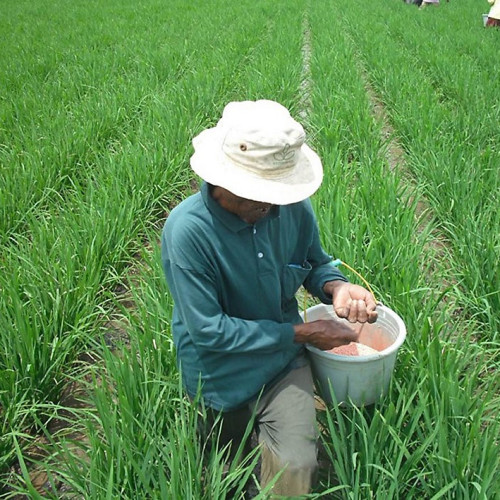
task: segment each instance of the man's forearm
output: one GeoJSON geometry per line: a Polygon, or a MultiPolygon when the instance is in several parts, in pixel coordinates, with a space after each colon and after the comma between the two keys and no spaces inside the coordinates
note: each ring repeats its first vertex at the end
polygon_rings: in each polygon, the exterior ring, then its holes
{"type": "Polygon", "coordinates": [[[358,335],[347,323],[340,321],[333,320],[319,320],[302,324],[294,325],[294,341],[297,343],[308,343],[320,349],[326,350],[346,344],[352,341],[357,341],[358,335]]]}

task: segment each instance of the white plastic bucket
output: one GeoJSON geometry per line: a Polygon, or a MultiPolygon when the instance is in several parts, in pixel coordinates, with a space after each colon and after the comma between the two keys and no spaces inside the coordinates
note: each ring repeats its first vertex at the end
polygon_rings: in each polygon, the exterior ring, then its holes
{"type": "MultiPolygon", "coordinates": [[[[395,363],[398,350],[406,338],[406,327],[400,316],[386,306],[377,306],[378,318],[375,324],[362,323],[348,324],[359,333],[359,342],[377,350],[376,354],[361,356],[351,356],[335,354],[318,349],[310,345],[306,345],[309,354],[317,388],[322,398],[330,404],[333,400],[331,392],[332,390],[338,403],[351,404],[358,406],[373,404],[388,391],[395,363]]],[[[306,321],[311,321],[334,318],[338,321],[347,321],[336,316],[332,306],[320,304],[306,310],[306,321]]]]}
{"type": "Polygon", "coordinates": [[[482,14],[483,26],[486,27],[486,25],[488,18],[488,14],[482,14]]]}

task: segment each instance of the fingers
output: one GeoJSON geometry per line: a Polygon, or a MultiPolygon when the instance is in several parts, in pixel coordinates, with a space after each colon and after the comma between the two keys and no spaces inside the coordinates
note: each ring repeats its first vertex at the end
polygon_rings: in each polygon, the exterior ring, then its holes
{"type": "Polygon", "coordinates": [[[343,321],[333,320],[317,320],[312,322],[296,326],[296,336],[295,340],[299,342],[306,342],[320,349],[325,350],[331,349],[335,347],[357,341],[359,334],[349,324],[343,321]],[[303,330],[308,331],[300,333],[303,330]]]}
{"type": "Polygon", "coordinates": [[[335,321],[330,323],[331,330],[330,336],[331,348],[338,347],[338,346],[347,344],[351,342],[356,342],[358,339],[358,333],[352,328],[347,324],[340,322],[335,321]]]}
{"type": "Polygon", "coordinates": [[[373,323],[377,320],[378,314],[376,310],[377,305],[373,296],[371,293],[367,293],[367,296],[365,297],[366,311],[367,317],[366,321],[369,323],[373,323]]]}
{"type": "Polygon", "coordinates": [[[353,300],[353,305],[352,303],[351,309],[348,320],[351,322],[366,322],[368,318],[366,307],[366,303],[362,300],[353,300]]]}
{"type": "Polygon", "coordinates": [[[358,333],[348,324],[334,320],[327,320],[325,323],[324,336],[320,341],[322,349],[330,349],[353,342],[358,341],[358,333]]]}
{"type": "Polygon", "coordinates": [[[362,323],[367,322],[372,323],[376,321],[378,315],[376,309],[376,304],[373,295],[367,290],[357,285],[347,284],[338,290],[334,298],[334,308],[337,315],[341,318],[346,318],[350,323],[360,322],[362,323]]]}
{"type": "Polygon", "coordinates": [[[376,304],[374,303],[373,307],[368,306],[367,309],[367,322],[369,323],[375,323],[378,317],[378,313],[376,310],[376,304]]]}
{"type": "Polygon", "coordinates": [[[367,315],[365,302],[361,300],[355,300],[348,298],[343,307],[336,307],[335,310],[336,314],[341,318],[346,318],[349,322],[354,323],[358,321],[362,322],[367,320],[367,315]]]}
{"type": "Polygon", "coordinates": [[[348,318],[350,312],[350,308],[352,300],[349,291],[349,284],[343,284],[343,286],[337,290],[333,298],[333,303],[334,309],[337,315],[341,318],[348,318]]]}
{"type": "Polygon", "coordinates": [[[364,323],[364,322],[373,323],[377,320],[378,314],[376,310],[376,305],[374,300],[372,304],[367,304],[364,300],[358,299],[348,299],[344,307],[336,307],[335,312],[340,318],[344,318],[353,323],[359,322],[364,323]]]}

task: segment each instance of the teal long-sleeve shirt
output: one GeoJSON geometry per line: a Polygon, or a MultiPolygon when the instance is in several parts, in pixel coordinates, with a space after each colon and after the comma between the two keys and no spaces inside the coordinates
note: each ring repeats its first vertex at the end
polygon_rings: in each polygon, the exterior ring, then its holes
{"type": "Polygon", "coordinates": [[[221,207],[210,195],[208,185],[203,183],[200,192],[184,200],[170,213],[162,232],[162,264],[174,302],[172,332],[184,385],[189,395],[194,398],[200,386],[205,404],[217,410],[227,411],[240,407],[260,394],[262,389],[289,371],[295,359],[303,349],[302,345],[294,342],[294,324],[302,323],[295,294],[301,285],[324,303],[331,303],[331,298],[322,291],[324,283],[331,280],[347,280],[332,263],[332,259],[321,247],[315,215],[309,200],[289,205],[273,207],[266,217],[251,225],[221,207]]]}

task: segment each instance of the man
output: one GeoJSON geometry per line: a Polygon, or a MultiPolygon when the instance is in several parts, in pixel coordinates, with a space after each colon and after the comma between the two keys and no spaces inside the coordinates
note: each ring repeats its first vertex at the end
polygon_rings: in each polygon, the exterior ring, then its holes
{"type": "Polygon", "coordinates": [[[485,26],[488,27],[500,27],[500,0],[488,0],[488,2],[491,6],[487,19],[485,26]]]}
{"type": "Polygon", "coordinates": [[[231,102],[225,107],[222,118],[215,127],[204,131],[193,140],[192,168],[204,181],[200,192],[186,199],[172,211],[164,227],[162,242],[162,258],[165,274],[175,303],[172,329],[184,385],[190,397],[194,399],[200,386],[204,404],[213,412],[222,412],[221,442],[239,445],[252,414],[262,448],[261,484],[266,485],[278,472],[283,471],[272,492],[292,496],[310,492],[317,466],[315,413],[312,376],[303,344],[309,343],[321,349],[329,349],[356,340],[356,334],[343,322],[325,320],[302,324],[295,295],[301,285],[323,302],[333,304],[338,315],[351,321],[374,322],[377,316],[374,297],[361,286],[349,284],[321,247],[316,220],[309,198],[321,184],[323,173],[320,159],[305,143],[304,129],[290,115],[287,109],[272,100],[231,102]]]}

